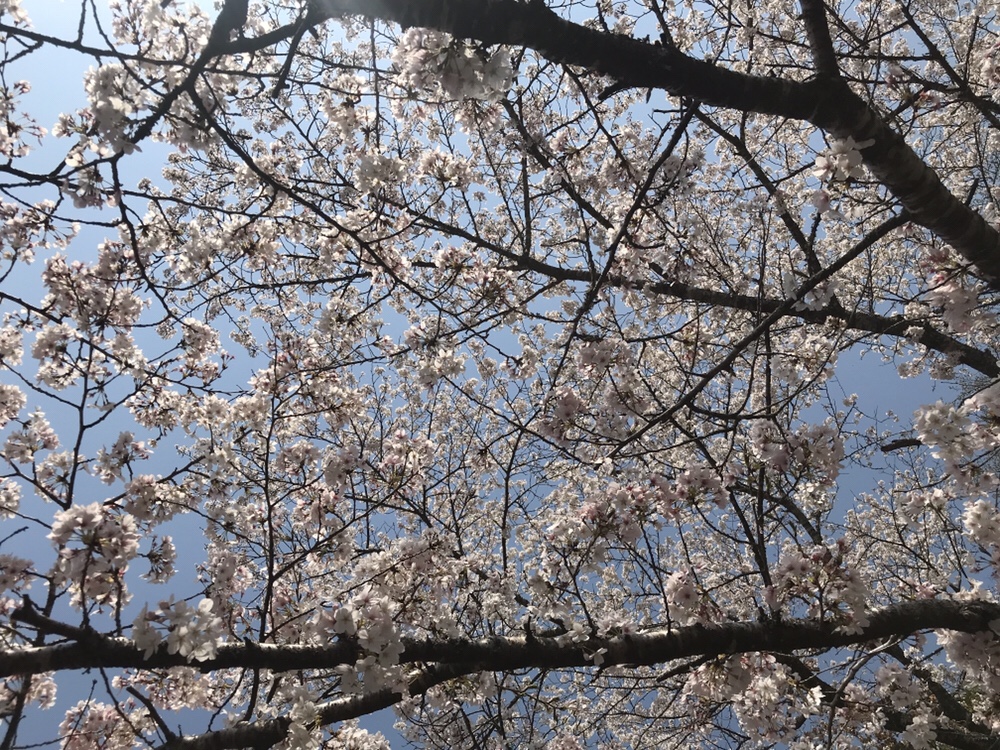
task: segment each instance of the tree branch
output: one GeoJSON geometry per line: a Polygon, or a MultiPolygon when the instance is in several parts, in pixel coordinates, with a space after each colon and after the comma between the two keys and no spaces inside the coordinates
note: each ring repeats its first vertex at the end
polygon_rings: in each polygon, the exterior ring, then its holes
{"type": "MultiPolygon", "coordinates": [[[[895,338],[912,337],[913,341],[929,349],[953,357],[959,362],[991,378],[1000,377],[1000,365],[995,354],[989,350],[976,348],[934,328],[924,321],[910,319],[900,315],[888,316],[847,309],[840,305],[828,305],[819,309],[798,309],[783,299],[767,298],[714,290],[674,281],[647,282],[610,274],[604,282],[609,286],[666,295],[678,299],[751,312],[774,313],[780,309],[784,316],[812,323],[822,323],[831,319],[842,321],[846,328],[895,338]]],[[[516,268],[541,274],[555,280],[593,283],[594,278],[589,271],[553,265],[488,242],[462,228],[423,217],[418,218],[428,226],[478,245],[511,262],[516,268]]],[[[888,220],[893,228],[905,222],[905,218],[901,216],[888,220]]],[[[879,238],[885,235],[884,226],[875,230],[879,238]]],[[[868,247],[873,243],[862,240],[862,247],[868,247]]]]}
{"type": "Polygon", "coordinates": [[[802,11],[802,16],[817,72],[822,76],[832,78],[839,77],[839,70],[828,24],[823,0],[800,0],[802,11]]]}
{"type": "MultiPolygon", "coordinates": [[[[592,665],[592,653],[605,648],[604,665],[650,665],[706,654],[727,654],[763,651],[790,652],[802,649],[827,649],[891,637],[903,637],[919,631],[938,629],[972,632],[989,631],[991,621],[1000,619],[1000,604],[946,600],[919,600],[892,605],[870,613],[868,626],[856,632],[846,633],[834,623],[810,619],[785,622],[733,622],[685,627],[660,627],[640,634],[599,638],[594,636],[581,643],[521,635],[478,638],[404,637],[400,663],[470,664],[478,671],[508,671],[513,669],[578,667],[592,665]]],[[[0,677],[39,672],[99,668],[129,668],[154,669],[191,665],[205,672],[233,668],[267,669],[280,672],[308,669],[325,669],[354,663],[365,653],[353,640],[321,645],[263,644],[249,642],[222,644],[214,658],[189,664],[182,655],[169,653],[163,645],[148,658],[127,638],[90,634],[86,641],[0,651],[0,677]]]]}
{"type": "Polygon", "coordinates": [[[612,77],[630,87],[655,88],[713,106],[807,121],[837,138],[851,137],[857,142],[872,140],[874,145],[862,150],[864,161],[875,178],[889,189],[915,221],[952,246],[968,262],[974,265],[993,289],[1000,290],[1000,233],[949,191],[934,172],[879,115],[841,79],[826,75],[804,82],[738,73],[688,56],[672,45],[659,45],[582,26],[559,17],[541,1],[499,0],[316,0],[326,16],[357,15],[396,22],[404,26],[430,27],[489,44],[504,44],[528,47],[555,62],[582,67],[592,72],[612,77]]]}
{"type": "MultiPolygon", "coordinates": [[[[415,672],[408,686],[409,695],[417,695],[449,679],[484,671],[593,666],[593,653],[605,648],[603,666],[644,666],[707,655],[759,652],[791,653],[800,650],[822,650],[890,638],[903,638],[920,631],[939,629],[969,632],[990,631],[990,623],[1000,618],[1000,605],[983,601],[921,600],[892,605],[870,613],[868,626],[850,633],[825,620],[735,622],[674,628],[664,627],[633,635],[589,639],[582,643],[523,635],[482,638],[405,638],[400,663],[428,663],[433,666],[415,672]]],[[[93,635],[87,642],[28,648],[0,653],[0,676],[44,671],[95,668],[163,668],[188,665],[207,671],[228,668],[270,669],[277,672],[331,668],[354,663],[362,651],[353,643],[306,646],[244,643],[221,645],[215,658],[189,665],[184,659],[161,648],[148,659],[128,639],[93,635]]],[[[291,722],[286,716],[195,736],[172,738],[160,750],[216,750],[274,745],[285,737],[291,722]]],[[[317,707],[322,724],[358,717],[397,703],[404,697],[388,688],[368,694],[339,698],[317,707]]]]}

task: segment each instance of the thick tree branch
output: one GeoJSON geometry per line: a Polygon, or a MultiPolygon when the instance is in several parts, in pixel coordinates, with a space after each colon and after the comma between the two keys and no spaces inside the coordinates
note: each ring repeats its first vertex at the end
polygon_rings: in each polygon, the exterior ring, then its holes
{"type": "Polygon", "coordinates": [[[802,11],[802,18],[813,55],[816,70],[821,76],[834,77],[840,76],[823,0],[800,0],[802,11]]]}
{"type": "Polygon", "coordinates": [[[906,144],[905,140],[841,80],[826,75],[804,82],[737,73],[688,56],[671,45],[660,45],[588,28],[559,17],[541,1],[493,0],[315,0],[327,16],[356,15],[393,21],[405,26],[431,27],[489,44],[507,44],[531,48],[551,60],[615,78],[627,86],[662,89],[675,96],[688,97],[713,106],[807,121],[835,137],[874,142],[861,152],[870,171],[903,204],[912,219],[955,248],[994,289],[1000,289],[1000,233],[945,187],[934,171],[906,144]]]}
{"type": "MultiPolygon", "coordinates": [[[[870,613],[868,627],[849,633],[832,623],[817,620],[740,622],[657,629],[633,635],[590,639],[582,643],[522,635],[476,639],[405,638],[401,663],[435,665],[415,672],[407,689],[413,696],[452,678],[484,671],[506,671],[529,668],[592,667],[594,653],[603,648],[603,666],[643,666],[707,655],[759,652],[791,653],[800,650],[822,650],[891,638],[903,638],[921,631],[937,629],[976,632],[987,630],[1000,616],[1000,604],[946,600],[919,600],[894,605],[870,613]]],[[[0,654],[0,676],[46,671],[94,668],[163,668],[188,665],[184,659],[161,648],[148,659],[127,639],[88,634],[87,641],[9,651],[0,654]]],[[[229,668],[258,668],[280,672],[304,669],[323,669],[353,663],[362,652],[353,642],[311,646],[235,643],[221,646],[216,657],[193,665],[205,671],[229,668]]],[[[174,738],[162,747],[166,750],[208,750],[271,746],[283,739],[291,722],[286,716],[195,736],[174,738]]],[[[327,724],[364,715],[399,702],[403,697],[387,688],[370,694],[339,698],[318,707],[321,723],[327,724]]],[[[23,608],[15,614],[20,619],[40,623],[32,612],[23,608]]]]}
{"type": "Polygon", "coordinates": [[[247,20],[248,8],[248,0],[226,0],[213,26],[208,45],[211,50],[224,46],[229,40],[230,35],[235,32],[241,32],[247,20]]]}
{"type": "MultiPolygon", "coordinates": [[[[209,732],[199,735],[174,738],[156,750],[220,750],[270,747],[284,739],[291,722],[286,716],[273,719],[240,724],[227,729],[209,732]]],[[[402,695],[387,688],[362,695],[339,698],[317,706],[317,722],[323,726],[368,715],[400,702],[402,695]]],[[[421,695],[438,684],[479,671],[475,666],[457,664],[433,667],[416,672],[409,682],[407,688],[410,695],[421,695]]]]}
{"type": "MultiPolygon", "coordinates": [[[[578,667],[592,665],[593,653],[604,648],[604,665],[650,665],[699,655],[765,651],[788,652],[803,649],[827,649],[891,637],[903,637],[919,631],[938,629],[972,632],[989,631],[991,622],[1000,619],[1000,605],[984,602],[966,602],[947,600],[925,600],[900,603],[871,613],[868,627],[851,633],[839,629],[835,623],[812,620],[781,622],[736,622],[675,628],[661,628],[634,635],[596,638],[579,643],[523,635],[474,639],[465,638],[405,637],[401,663],[471,664],[479,671],[508,671],[513,669],[578,667]]],[[[169,654],[163,646],[148,658],[129,639],[91,634],[83,641],[0,652],[0,676],[104,667],[153,669],[189,665],[205,671],[234,668],[252,668],[282,671],[329,668],[354,663],[363,653],[353,641],[311,646],[240,643],[223,644],[214,658],[190,664],[179,654],[169,654]]],[[[32,616],[20,609],[14,617],[32,623],[32,616]]]]}

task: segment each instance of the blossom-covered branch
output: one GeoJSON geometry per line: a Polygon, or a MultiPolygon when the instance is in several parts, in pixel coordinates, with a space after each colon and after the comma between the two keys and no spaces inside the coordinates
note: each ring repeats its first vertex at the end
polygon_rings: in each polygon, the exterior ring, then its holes
{"type": "Polygon", "coordinates": [[[559,16],[542,2],[514,0],[383,0],[373,3],[344,0],[321,0],[319,7],[331,15],[352,14],[394,21],[404,26],[430,27],[488,44],[518,45],[534,49],[553,61],[576,66],[613,78],[629,87],[662,89],[676,97],[686,97],[717,107],[807,121],[835,137],[869,144],[860,152],[868,169],[891,191],[917,222],[954,247],[994,289],[1000,289],[1000,232],[946,188],[938,176],[887,123],[842,80],[823,76],[805,81],[749,75],[688,56],[671,44],[658,44],[588,28],[559,16]]]}
{"type": "MultiPolygon", "coordinates": [[[[399,664],[428,663],[463,665],[468,672],[516,669],[548,669],[589,666],[639,666],[660,664],[695,656],[734,654],[761,651],[793,652],[803,650],[823,650],[887,638],[904,639],[926,630],[952,630],[966,634],[1000,629],[1000,605],[952,600],[925,600],[894,604],[866,614],[866,625],[847,628],[833,621],[764,619],[754,622],[729,622],[677,627],[655,626],[643,631],[617,636],[535,636],[531,634],[474,638],[402,637],[399,664]]],[[[0,652],[0,676],[37,672],[90,669],[99,667],[161,669],[192,664],[188,655],[168,652],[166,645],[147,655],[129,639],[82,631],[75,642],[0,652]]],[[[306,646],[240,643],[218,645],[215,655],[193,662],[202,672],[223,669],[267,669],[275,672],[333,668],[354,663],[365,655],[362,646],[349,637],[330,644],[306,646]]],[[[29,623],[40,623],[29,608],[14,616],[29,623]]]]}
{"type": "MultiPolygon", "coordinates": [[[[894,605],[869,613],[866,625],[848,629],[831,622],[769,620],[662,628],[613,637],[521,636],[469,639],[403,638],[400,664],[443,665],[419,672],[409,679],[406,696],[418,695],[441,682],[482,671],[521,669],[552,669],[572,667],[631,668],[661,664],[696,656],[722,656],[759,651],[786,653],[803,650],[815,651],[885,639],[897,642],[927,630],[951,630],[971,634],[1000,628],[1000,605],[963,601],[925,600],[894,605]]],[[[167,653],[165,646],[149,656],[128,640],[82,631],[76,643],[30,648],[0,654],[0,675],[98,668],[161,669],[186,665],[184,655],[167,653]]],[[[214,655],[196,663],[202,672],[223,669],[267,669],[275,673],[330,669],[352,664],[365,654],[356,641],[350,640],[326,646],[302,646],[249,643],[220,645],[214,655]]],[[[163,748],[194,750],[269,745],[283,740],[290,729],[291,720],[281,719],[167,742],[163,748]]],[[[403,699],[405,694],[385,689],[367,696],[344,699],[317,706],[317,716],[322,723],[345,721],[386,707],[403,699]]],[[[15,616],[42,629],[49,624],[29,607],[15,616]]],[[[67,636],[71,628],[56,629],[67,636]]]]}

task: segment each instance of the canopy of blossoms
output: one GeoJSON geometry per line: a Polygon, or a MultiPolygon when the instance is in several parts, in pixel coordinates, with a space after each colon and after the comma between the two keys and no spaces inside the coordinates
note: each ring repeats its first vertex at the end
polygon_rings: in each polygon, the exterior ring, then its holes
{"type": "Polygon", "coordinates": [[[128,0],[61,2],[71,30],[54,34],[46,0],[0,1],[0,750],[56,743],[65,750],[380,749],[388,739],[358,719],[391,706],[401,735],[428,748],[905,747],[996,748],[1000,743],[1000,364],[1000,21],[997,3],[957,0],[723,1],[497,0],[128,0]],[[45,120],[33,81],[63,64],[61,115],[45,120]],[[905,388],[914,402],[895,414],[885,404],[905,388]]]}

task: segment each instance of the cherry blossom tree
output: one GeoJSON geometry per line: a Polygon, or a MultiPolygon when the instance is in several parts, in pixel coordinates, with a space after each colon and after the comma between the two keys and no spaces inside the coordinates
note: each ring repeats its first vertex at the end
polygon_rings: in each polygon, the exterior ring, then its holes
{"type": "Polygon", "coordinates": [[[1,0],[0,371],[0,710],[3,750],[57,740],[65,750],[388,747],[360,718],[393,706],[399,731],[421,748],[830,747],[995,748],[1000,742],[1000,460],[1000,325],[995,314],[1000,274],[1000,7],[984,0],[861,0],[843,3],[628,0],[241,0],[196,4],[156,0],[65,3],[78,30],[64,37],[44,31],[45,2],[1,0]],[[32,75],[68,54],[78,61],[86,101],[47,123],[32,109],[32,75]],[[925,394],[912,413],[887,414],[879,397],[905,379],[925,394]]]}

